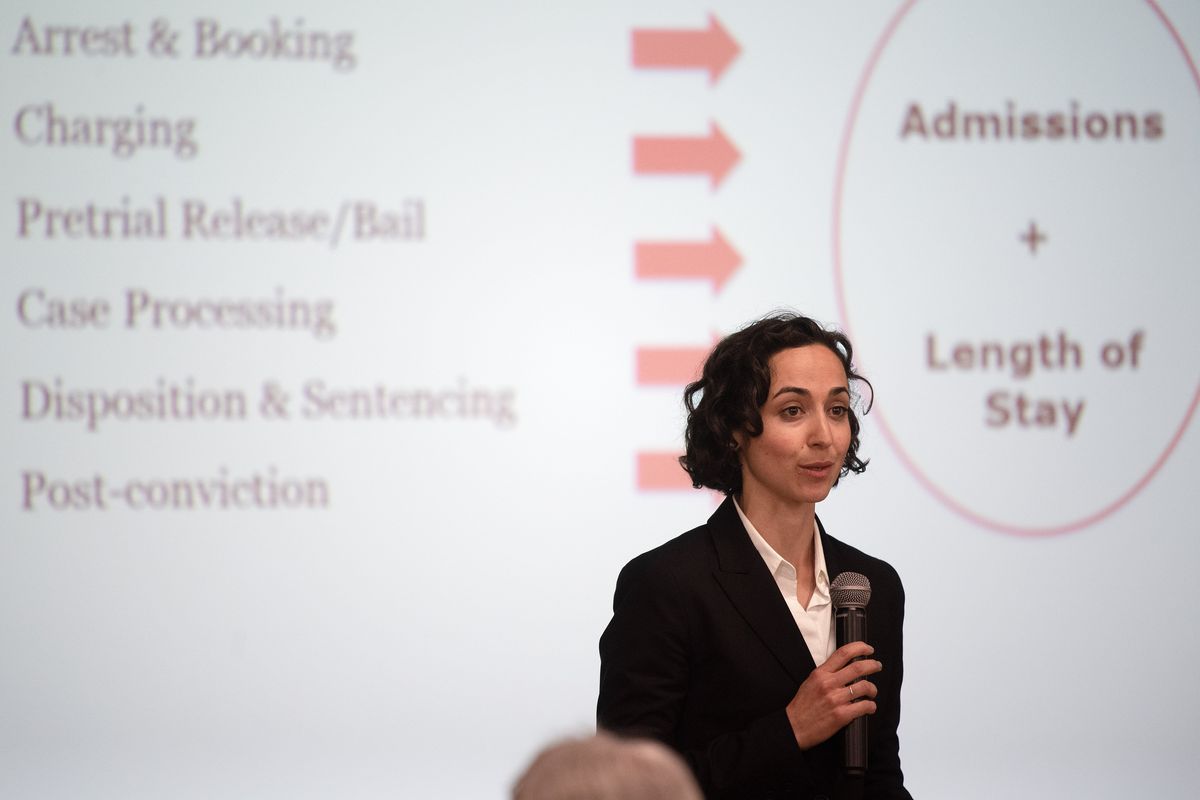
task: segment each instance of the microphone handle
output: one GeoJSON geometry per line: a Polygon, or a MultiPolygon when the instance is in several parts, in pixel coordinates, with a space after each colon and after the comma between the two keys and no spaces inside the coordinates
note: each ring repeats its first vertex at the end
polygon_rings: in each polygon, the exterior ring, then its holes
{"type": "MultiPolygon", "coordinates": [[[[860,776],[865,774],[867,763],[867,716],[861,716],[850,722],[844,730],[843,755],[843,769],[847,775],[860,776]]],[[[864,641],[866,637],[866,616],[864,607],[843,607],[836,610],[836,638],[838,647],[857,641],[864,641]]]]}

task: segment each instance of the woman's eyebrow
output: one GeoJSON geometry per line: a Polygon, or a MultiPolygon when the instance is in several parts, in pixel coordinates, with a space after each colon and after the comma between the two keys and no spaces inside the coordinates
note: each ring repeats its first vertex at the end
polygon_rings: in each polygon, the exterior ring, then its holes
{"type": "MultiPolygon", "coordinates": [[[[802,387],[786,386],[776,391],[774,395],[772,395],[772,399],[776,398],[786,393],[792,393],[811,398],[812,394],[809,390],[802,387]]],[[[850,395],[846,387],[839,386],[831,389],[828,393],[830,397],[840,394],[850,395]]]]}

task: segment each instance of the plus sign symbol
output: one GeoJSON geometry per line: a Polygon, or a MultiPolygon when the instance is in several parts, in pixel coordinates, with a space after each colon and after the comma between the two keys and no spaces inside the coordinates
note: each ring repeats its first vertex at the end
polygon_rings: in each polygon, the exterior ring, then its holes
{"type": "Polygon", "coordinates": [[[1047,237],[1044,232],[1039,229],[1034,221],[1030,221],[1028,228],[1018,237],[1021,241],[1025,243],[1032,255],[1036,255],[1039,246],[1047,241],[1047,237]]]}

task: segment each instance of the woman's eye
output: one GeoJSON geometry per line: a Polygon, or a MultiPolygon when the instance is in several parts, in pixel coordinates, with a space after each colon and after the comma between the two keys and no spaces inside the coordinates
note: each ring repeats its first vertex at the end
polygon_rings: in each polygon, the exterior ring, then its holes
{"type": "Polygon", "coordinates": [[[797,406],[790,406],[783,409],[782,414],[786,417],[795,417],[799,416],[802,412],[801,408],[797,406]]]}
{"type": "Polygon", "coordinates": [[[846,416],[849,410],[848,406],[835,406],[830,409],[830,414],[836,418],[840,418],[846,416]]]}

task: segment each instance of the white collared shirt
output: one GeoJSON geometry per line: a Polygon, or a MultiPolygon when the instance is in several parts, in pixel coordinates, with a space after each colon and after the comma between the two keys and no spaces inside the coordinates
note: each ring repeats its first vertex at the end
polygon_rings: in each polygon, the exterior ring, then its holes
{"type": "Polygon", "coordinates": [[[734,499],[735,508],[753,544],[773,576],[779,589],[801,632],[816,665],[819,666],[826,661],[836,648],[836,639],[833,633],[834,622],[827,570],[820,535],[814,528],[814,561],[815,589],[806,609],[799,601],[797,590],[797,573],[795,567],[776,552],[759,533],[734,499]]]}

